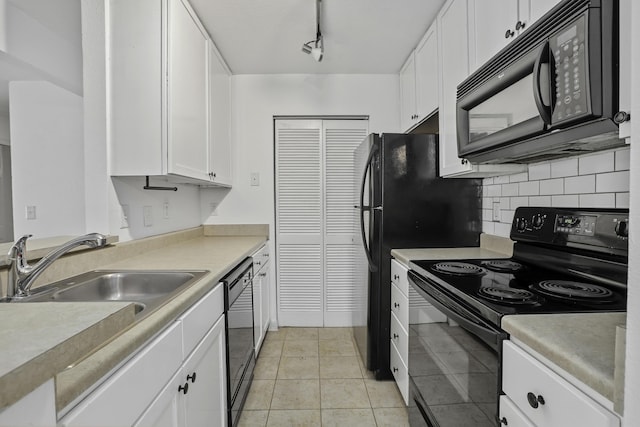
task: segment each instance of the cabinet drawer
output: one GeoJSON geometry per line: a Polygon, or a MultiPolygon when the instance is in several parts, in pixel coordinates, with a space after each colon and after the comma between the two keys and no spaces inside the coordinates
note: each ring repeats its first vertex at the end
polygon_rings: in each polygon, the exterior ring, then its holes
{"type": "Polygon", "coordinates": [[[401,325],[409,325],[408,312],[409,314],[408,305],[408,299],[400,290],[396,285],[392,284],[391,289],[391,310],[396,316],[401,325]]]}
{"type": "Polygon", "coordinates": [[[392,313],[391,318],[391,324],[390,328],[391,338],[390,336],[391,341],[396,347],[403,362],[408,366],[408,335],[406,329],[400,323],[395,314],[392,313]]]}
{"type": "Polygon", "coordinates": [[[141,411],[149,405],[181,365],[182,359],[181,339],[182,335],[179,323],[175,323],[143,349],[130,361],[107,380],[60,421],[59,426],[117,426],[132,425],[140,415],[141,411]]]}
{"type": "Polygon", "coordinates": [[[507,396],[501,395],[499,402],[499,419],[503,425],[507,425],[509,427],[535,427],[507,396]]]}
{"type": "Polygon", "coordinates": [[[390,368],[392,372],[396,382],[399,390],[403,398],[404,402],[408,405],[409,384],[408,377],[408,371],[407,367],[402,360],[397,349],[393,343],[390,343],[390,368]]]}
{"type": "Polygon", "coordinates": [[[579,426],[584,427],[617,427],[620,423],[617,417],[522,349],[509,341],[504,341],[503,364],[503,390],[511,400],[535,425],[549,427],[579,426]],[[535,409],[529,402],[528,395],[534,398],[542,397],[544,404],[538,403],[535,409]]]}
{"type": "Polygon", "coordinates": [[[205,335],[209,329],[224,312],[224,286],[219,283],[216,287],[203,297],[186,312],[180,318],[183,330],[183,356],[186,358],[205,335]]]}
{"type": "Polygon", "coordinates": [[[408,296],[408,287],[409,287],[407,275],[408,269],[402,264],[393,258],[391,261],[391,278],[392,282],[398,287],[405,296],[408,296]]]}
{"type": "Polygon", "coordinates": [[[269,250],[268,245],[264,245],[252,255],[254,275],[256,275],[269,261],[269,250]]]}

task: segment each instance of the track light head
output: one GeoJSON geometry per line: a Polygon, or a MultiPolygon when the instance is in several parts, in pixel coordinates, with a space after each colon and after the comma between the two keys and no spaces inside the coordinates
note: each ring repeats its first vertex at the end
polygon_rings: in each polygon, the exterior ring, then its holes
{"type": "Polygon", "coordinates": [[[303,52],[309,54],[313,53],[312,52],[312,49],[310,45],[309,47],[309,43],[312,43],[310,42],[303,44],[302,49],[303,52]]]}

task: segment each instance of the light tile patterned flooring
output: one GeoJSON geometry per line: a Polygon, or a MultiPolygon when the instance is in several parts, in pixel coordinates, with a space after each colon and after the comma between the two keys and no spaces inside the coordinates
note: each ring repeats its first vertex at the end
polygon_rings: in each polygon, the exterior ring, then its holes
{"type": "Polygon", "coordinates": [[[268,331],[255,368],[253,384],[248,395],[240,421],[240,427],[257,426],[347,426],[351,427],[386,426],[401,427],[408,426],[407,411],[394,381],[376,381],[362,365],[353,340],[351,328],[282,328],[277,331],[268,331]]]}

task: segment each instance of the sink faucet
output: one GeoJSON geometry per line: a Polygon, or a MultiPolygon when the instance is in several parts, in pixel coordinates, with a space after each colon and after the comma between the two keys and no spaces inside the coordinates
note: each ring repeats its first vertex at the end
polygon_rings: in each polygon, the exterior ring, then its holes
{"type": "Polygon", "coordinates": [[[18,239],[9,251],[8,256],[10,262],[7,287],[7,298],[20,298],[30,295],[30,288],[38,276],[57,259],[74,248],[80,246],[87,246],[91,248],[103,247],[107,244],[107,240],[104,235],[97,233],[91,233],[71,240],[46,255],[38,262],[34,266],[29,265],[26,256],[26,240],[33,235],[25,235],[18,239]]]}

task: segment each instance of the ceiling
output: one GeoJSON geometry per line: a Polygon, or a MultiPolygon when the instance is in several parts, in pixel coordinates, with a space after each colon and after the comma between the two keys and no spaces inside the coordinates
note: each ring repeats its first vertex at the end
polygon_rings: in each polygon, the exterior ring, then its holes
{"type": "MultiPolygon", "coordinates": [[[[314,40],[316,35],[316,0],[189,0],[225,59],[233,74],[392,74],[397,72],[432,22],[445,0],[321,0],[321,29],[324,40],[325,52],[323,60],[319,63],[301,50],[303,43],[314,40]]],[[[80,0],[8,0],[10,4],[29,14],[43,25],[68,40],[80,40],[80,0]]],[[[0,115],[9,116],[7,81],[11,74],[0,52],[0,115]]]]}
{"type": "Polygon", "coordinates": [[[316,39],[316,5],[315,0],[189,0],[234,74],[388,74],[397,73],[408,56],[433,21],[444,0],[321,0],[321,30],[324,40],[325,52],[323,60],[319,63],[301,50],[303,43],[316,39]]]}

